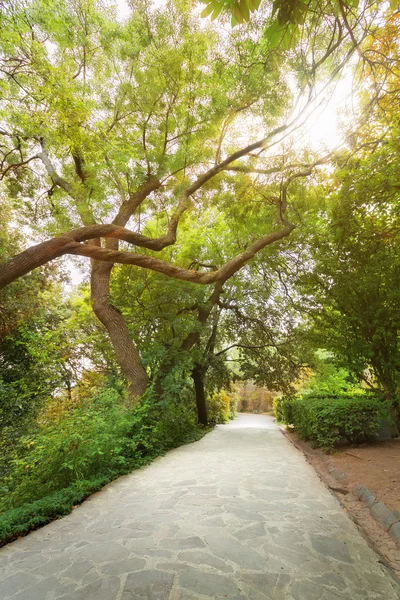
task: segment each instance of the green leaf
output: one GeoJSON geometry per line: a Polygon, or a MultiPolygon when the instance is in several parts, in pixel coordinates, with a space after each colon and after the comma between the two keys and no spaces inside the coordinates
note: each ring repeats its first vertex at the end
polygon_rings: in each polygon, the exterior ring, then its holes
{"type": "Polygon", "coordinates": [[[278,47],[283,37],[286,28],[282,26],[276,21],[266,29],[265,34],[271,45],[273,49],[274,48],[278,47]]]}
{"type": "Polygon", "coordinates": [[[215,4],[216,3],[212,2],[201,12],[201,17],[206,17],[210,15],[215,9],[215,4]]]}
{"type": "Polygon", "coordinates": [[[243,16],[244,21],[248,21],[250,18],[250,13],[249,8],[247,4],[246,0],[240,0],[239,6],[241,13],[243,16]]]}
{"type": "Polygon", "coordinates": [[[215,20],[220,14],[222,11],[224,7],[224,5],[221,1],[216,8],[215,8],[213,13],[212,16],[211,20],[215,20]]]}
{"type": "Polygon", "coordinates": [[[244,17],[238,4],[236,4],[232,6],[233,13],[237,21],[237,23],[243,23],[244,21],[244,17]]]}
{"type": "Polygon", "coordinates": [[[259,7],[261,3],[261,0],[248,0],[248,4],[251,11],[256,11],[259,7]]]}

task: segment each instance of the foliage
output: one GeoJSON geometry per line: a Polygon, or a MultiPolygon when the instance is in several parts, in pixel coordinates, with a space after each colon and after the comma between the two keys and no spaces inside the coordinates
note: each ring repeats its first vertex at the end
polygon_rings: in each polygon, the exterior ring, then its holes
{"type": "Polygon", "coordinates": [[[313,445],[331,448],[341,440],[345,440],[350,443],[358,443],[362,441],[373,441],[381,427],[381,419],[389,419],[389,407],[380,397],[364,394],[344,394],[332,396],[310,394],[298,397],[290,403],[291,411],[288,416],[292,418],[295,429],[303,439],[310,440],[313,445]]]}
{"type": "Polygon", "coordinates": [[[276,419],[278,423],[289,426],[293,424],[294,420],[293,411],[293,402],[295,401],[295,397],[291,396],[280,396],[273,399],[273,408],[276,419]]]}
{"type": "Polygon", "coordinates": [[[237,408],[238,412],[248,412],[260,414],[261,413],[267,413],[271,411],[273,403],[273,394],[266,388],[256,386],[253,382],[243,382],[239,381],[234,384],[233,388],[237,397],[237,408]]]}
{"type": "MultiPolygon", "coordinates": [[[[289,394],[294,392],[295,385],[306,364],[312,360],[313,352],[303,338],[303,333],[299,327],[299,313],[293,309],[293,300],[282,281],[282,259],[285,255],[285,249],[276,245],[241,271],[226,290],[222,306],[224,310],[221,314],[219,327],[221,354],[234,362],[236,376],[243,381],[253,381],[259,388],[264,386],[271,392],[276,391],[289,394]],[[250,279],[251,286],[247,285],[250,279]]],[[[287,246],[290,250],[290,240],[287,246]]]]}
{"type": "Polygon", "coordinates": [[[224,389],[212,392],[208,397],[207,402],[207,410],[209,422],[211,424],[219,424],[226,423],[235,416],[235,400],[232,395],[228,394],[224,389]]]}
{"type": "Polygon", "coordinates": [[[108,378],[111,379],[113,371],[112,363],[107,364],[101,354],[99,341],[101,336],[95,327],[91,328],[93,320],[82,311],[82,303],[75,298],[64,300],[60,286],[53,285],[52,290],[42,291],[37,297],[37,310],[15,325],[9,333],[0,340],[0,472],[3,479],[8,468],[9,458],[19,439],[28,429],[33,427],[39,412],[57,397],[56,404],[60,407],[76,393],[71,390],[79,383],[84,385],[85,367],[98,368],[97,381],[101,381],[100,371],[108,371],[108,378]]]}
{"type": "Polygon", "coordinates": [[[10,489],[7,497],[4,501],[10,508],[26,502],[30,502],[69,485],[74,481],[89,478],[95,474],[114,470],[123,464],[122,446],[129,430],[129,422],[120,405],[116,404],[116,393],[108,392],[102,394],[87,405],[76,406],[40,428],[36,434],[20,439],[21,448],[13,463],[13,468],[7,480],[10,489]]]}
{"type": "MultiPolygon", "coordinates": [[[[0,524],[7,539],[64,512],[97,486],[206,431],[198,426],[192,380],[195,371],[205,389],[210,423],[223,423],[234,414],[234,398],[228,385],[238,377],[290,395],[305,371],[316,371],[303,398],[276,400],[275,409],[278,420],[293,424],[314,443],[330,446],[344,437],[352,441],[373,436],[386,405],[365,394],[355,395],[351,379],[365,379],[391,399],[399,397],[400,371],[398,280],[400,272],[398,189],[398,24],[392,10],[389,26],[379,2],[367,6],[359,20],[355,2],[278,0],[259,8],[258,0],[206,0],[206,13],[216,17],[231,9],[237,22],[249,22],[231,31],[200,21],[189,0],[172,0],[162,7],[140,0],[131,4],[132,12],[124,22],[117,19],[114,6],[101,0],[20,0],[0,13],[1,185],[0,280],[9,269],[24,274],[27,256],[38,269],[7,286],[0,299],[0,352],[0,473],[4,479],[2,506],[9,509],[0,524]],[[370,59],[363,62],[363,120],[358,132],[347,139],[346,151],[324,159],[298,145],[301,120],[322,100],[317,90],[329,91],[356,51],[362,54],[368,47],[370,59]],[[96,303],[112,315],[108,333],[120,358],[131,341],[149,389],[133,409],[109,342],[91,313],[96,303]],[[91,284],[71,294],[61,287],[63,272],[42,264],[67,252],[93,258],[91,284]],[[314,169],[330,159],[327,171],[316,181],[314,169]],[[32,247],[21,257],[24,246],[46,240],[46,246],[32,247]],[[101,262],[98,257],[121,261],[121,266],[101,262]],[[95,270],[109,264],[108,278],[95,270]],[[326,359],[314,355],[319,348],[327,349],[326,359]],[[292,148],[287,136],[296,132],[297,141],[292,148]],[[105,284],[96,298],[96,281],[105,284]],[[372,22],[375,36],[365,35],[372,22]]],[[[253,411],[262,404],[250,397],[253,411]]]]}
{"type": "Polygon", "coordinates": [[[312,393],[323,394],[330,396],[334,396],[335,394],[350,393],[357,393],[361,391],[360,386],[353,379],[347,370],[343,367],[337,365],[342,361],[330,351],[318,349],[314,354],[310,366],[310,373],[297,388],[303,395],[312,393]]]}
{"type": "Polygon", "coordinates": [[[383,391],[388,398],[395,398],[400,384],[400,302],[398,292],[398,283],[400,275],[400,247],[397,233],[399,225],[397,174],[400,162],[397,141],[391,136],[396,134],[396,125],[384,144],[376,146],[374,153],[364,152],[357,158],[343,163],[340,159],[331,190],[324,199],[320,214],[307,238],[304,269],[297,278],[302,296],[303,310],[307,310],[310,326],[308,341],[315,347],[324,347],[335,355],[335,362],[358,380],[365,380],[371,386],[383,391]]]}
{"type": "Polygon", "coordinates": [[[99,490],[106,484],[117,476],[121,474],[121,472],[112,473],[111,471],[106,475],[99,476],[90,480],[83,480],[76,482],[68,487],[53,493],[43,498],[16,508],[8,510],[0,515],[0,546],[1,546],[46,524],[69,513],[76,505],[80,503],[89,495],[99,490]]]}
{"type": "MultiPolygon", "coordinates": [[[[343,25],[348,25],[349,21],[361,11],[356,11],[360,4],[358,0],[332,0],[322,3],[317,0],[269,0],[263,4],[267,14],[272,14],[273,19],[271,24],[266,29],[265,33],[266,37],[274,47],[279,45],[287,50],[297,41],[299,29],[306,29],[305,24],[307,20],[313,22],[317,15],[322,15],[326,18],[336,18],[340,15],[343,20],[343,25]]],[[[251,15],[260,9],[261,0],[198,0],[207,6],[200,15],[207,18],[210,14],[212,21],[222,15],[230,15],[232,26],[245,23],[251,20],[251,15]]],[[[391,0],[390,4],[392,9],[396,9],[396,0],[391,0]]],[[[365,12],[369,5],[360,7],[365,12]]],[[[264,15],[265,11],[259,11],[264,15]]]]}
{"type": "Polygon", "coordinates": [[[202,17],[206,17],[210,15],[212,20],[216,19],[222,11],[226,12],[230,11],[232,14],[231,21],[233,26],[238,23],[242,23],[249,20],[251,12],[257,11],[262,0],[199,0],[203,3],[207,5],[201,14],[202,17]]]}
{"type": "Polygon", "coordinates": [[[183,405],[171,402],[161,406],[156,406],[149,395],[136,409],[128,408],[115,390],[105,389],[92,397],[57,414],[52,420],[48,418],[37,430],[21,439],[13,461],[13,467],[6,479],[2,509],[14,508],[41,498],[78,481],[133,469],[171,448],[188,441],[196,439],[201,432],[196,427],[195,411],[183,405]]]}

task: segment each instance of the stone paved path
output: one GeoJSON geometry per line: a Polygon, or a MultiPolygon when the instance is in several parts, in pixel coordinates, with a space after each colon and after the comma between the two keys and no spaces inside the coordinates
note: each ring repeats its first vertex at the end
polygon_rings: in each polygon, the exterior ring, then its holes
{"type": "Polygon", "coordinates": [[[70,515],[0,550],[0,598],[18,600],[194,600],[209,598],[237,600],[394,600],[399,598],[399,588],[340,507],[301,455],[285,438],[268,417],[253,415],[240,415],[233,423],[219,427],[198,442],[175,450],[143,469],[120,479],[93,496],[70,515]]]}

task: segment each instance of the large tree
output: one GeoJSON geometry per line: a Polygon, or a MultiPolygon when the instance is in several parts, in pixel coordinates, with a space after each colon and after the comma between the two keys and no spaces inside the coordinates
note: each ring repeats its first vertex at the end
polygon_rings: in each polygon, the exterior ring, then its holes
{"type": "MultiPolygon", "coordinates": [[[[110,278],[114,263],[133,265],[185,281],[213,286],[206,309],[199,310],[199,322],[204,323],[222,291],[224,283],[264,248],[290,235],[296,225],[288,217],[288,197],[294,180],[309,176],[321,161],[317,158],[289,164],[280,150],[275,157],[271,149],[299,127],[321,94],[321,86],[317,86],[319,69],[324,71],[324,89],[340,72],[357,47],[356,41],[338,25],[322,17],[313,21],[313,36],[290,51],[278,54],[263,36],[265,24],[249,24],[248,28],[228,34],[215,27],[201,25],[190,9],[190,2],[168,2],[166,9],[155,9],[146,2],[133,2],[132,17],[121,25],[111,8],[88,0],[56,2],[28,0],[10,3],[2,14],[0,80],[2,89],[1,118],[1,173],[8,193],[14,200],[15,219],[27,218],[32,238],[42,240],[0,266],[0,287],[6,286],[20,277],[62,255],[79,255],[91,258],[91,292],[94,312],[105,326],[133,398],[142,395],[149,378],[120,310],[110,300],[110,278]],[[243,230],[234,243],[222,248],[215,266],[207,270],[209,242],[199,250],[199,268],[175,260],[174,248],[183,226],[185,235],[200,228],[207,233],[213,228],[206,206],[214,204],[223,215],[240,205],[246,185],[261,200],[255,231],[243,230]]],[[[248,217],[238,209],[238,219],[229,226],[235,228],[248,217]]]]}

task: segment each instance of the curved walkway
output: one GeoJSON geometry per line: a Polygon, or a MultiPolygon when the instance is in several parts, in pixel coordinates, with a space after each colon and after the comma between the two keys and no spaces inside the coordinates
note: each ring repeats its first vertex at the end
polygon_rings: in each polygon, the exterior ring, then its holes
{"type": "Polygon", "coordinates": [[[114,482],[88,500],[70,515],[0,550],[0,598],[18,600],[189,600],[209,598],[237,600],[395,600],[399,598],[399,587],[380,563],[378,558],[299,452],[290,444],[267,416],[241,415],[231,423],[218,427],[200,441],[173,451],[144,468],[114,482]]]}

